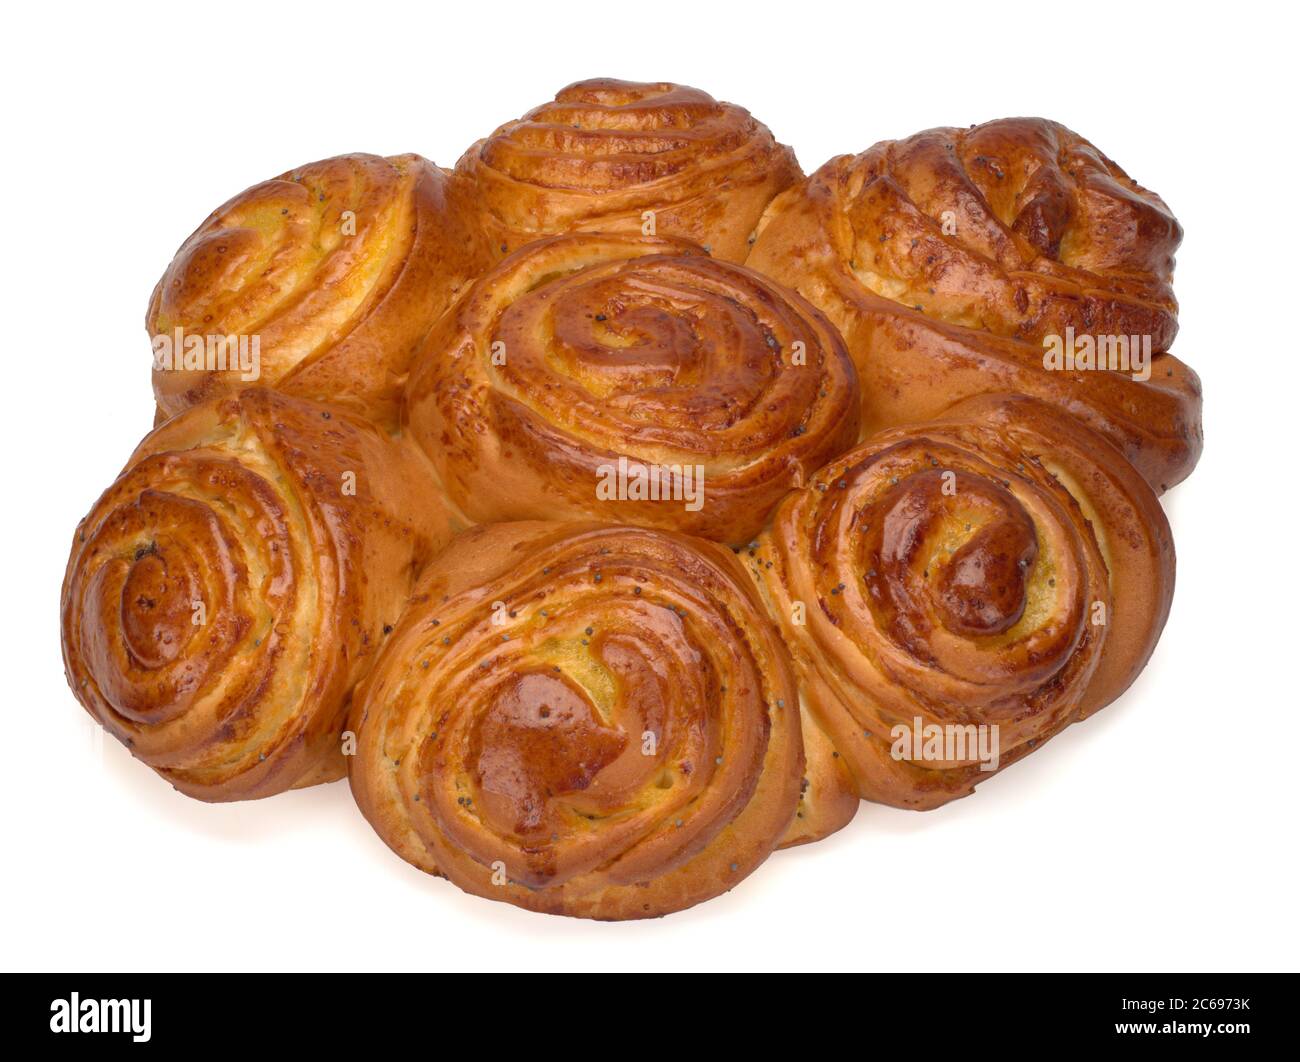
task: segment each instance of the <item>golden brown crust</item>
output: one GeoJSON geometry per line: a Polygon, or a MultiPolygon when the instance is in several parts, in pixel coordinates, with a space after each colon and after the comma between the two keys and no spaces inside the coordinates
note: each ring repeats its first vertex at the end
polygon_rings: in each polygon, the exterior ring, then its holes
{"type": "Polygon", "coordinates": [[[835,330],[799,296],[738,265],[712,259],[684,241],[611,234],[576,234],[539,241],[511,256],[478,281],[435,328],[413,368],[407,399],[408,428],[433,460],[451,498],[475,521],[601,518],[688,532],[721,541],[744,542],[760,528],[778,499],[857,438],[858,402],[853,364],[835,330]],[[645,471],[667,469],[690,474],[674,474],[652,495],[645,471]]]}
{"type": "Polygon", "coordinates": [[[783,838],[780,847],[792,847],[821,840],[848,825],[857,812],[860,802],[858,787],[846,763],[801,696],[801,728],[806,764],[796,816],[783,838]]]}
{"type": "Polygon", "coordinates": [[[1106,440],[1048,404],[1020,396],[985,396],[963,403],[938,422],[879,433],[837,460],[784,502],[746,562],[763,585],[793,656],[805,705],[848,765],[864,798],[903,807],[931,808],[968,793],[991,772],[980,770],[988,756],[913,754],[898,739],[936,727],[996,727],[998,768],[1014,762],[1067,725],[1114,700],[1148,660],[1167,617],[1173,589],[1174,553],[1168,525],[1151,488],[1106,440]]]}
{"type": "Polygon", "coordinates": [[[770,205],[747,264],[800,291],[841,329],[860,371],[865,432],[932,419],[954,400],[983,393],[1018,392],[1048,400],[1085,421],[1121,449],[1158,491],[1189,475],[1202,446],[1199,379],[1168,351],[1178,327],[1171,278],[1181,229],[1161,198],[1138,185],[1092,145],[1056,122],[1010,118],[966,130],[936,128],[901,141],[885,141],[858,155],[837,157],[770,205]],[[1045,369],[1045,338],[1081,336],[1151,337],[1150,379],[1134,379],[1134,372],[1045,369]]]}
{"type": "MultiPolygon", "coordinates": [[[[782,840],[780,847],[792,847],[820,840],[836,832],[853,820],[861,799],[857,782],[812,709],[807,694],[809,683],[797,661],[798,645],[782,630],[788,652],[796,656],[796,677],[800,679],[799,698],[802,740],[806,764],[795,818],[782,840]]],[[[761,537],[742,547],[732,548],[751,577],[769,616],[777,618],[787,606],[785,600],[774,597],[773,587],[764,573],[773,567],[773,561],[765,557],[771,550],[764,550],[764,541],[761,537]]]]}
{"type": "Polygon", "coordinates": [[[691,906],[734,887],[771,853],[794,815],[803,763],[793,678],[775,629],[734,557],[721,546],[668,533],[604,525],[531,522],[472,528],[431,565],[353,707],[360,742],[349,772],[359,807],[387,844],[406,860],[475,894],[543,912],[602,919],[650,918],[691,906]]]}
{"type": "Polygon", "coordinates": [[[559,92],[554,101],[538,107],[470,147],[457,165],[456,178],[466,183],[483,211],[485,227],[502,254],[541,237],[574,231],[619,231],[682,237],[708,246],[715,257],[743,262],[752,230],[770,199],[802,176],[791,149],[775,142],[770,131],[741,107],[716,101],[698,89],[666,83],[636,83],[604,78],[574,83],[559,92]],[[646,211],[654,212],[653,228],[647,229],[646,211]]]}
{"type": "Polygon", "coordinates": [[[1171,528],[1155,494],[1134,467],[1092,431],[1068,419],[1053,415],[1041,403],[1023,396],[982,395],[957,404],[945,413],[942,420],[976,423],[1005,442],[1008,455],[1024,454],[1036,460],[1069,491],[1088,521],[1106,564],[1113,607],[1108,618],[1105,651],[1079,710],[1083,717],[1114,701],[1132,684],[1153,652],[1169,614],[1174,590],[1176,554],[1171,528]]]}
{"type": "Polygon", "coordinates": [[[260,797],[344,775],[339,736],[354,685],[371,663],[425,561],[451,538],[452,528],[423,456],[346,412],[263,389],[251,389],[191,408],[152,432],[77,529],[62,591],[62,635],[66,677],[82,705],[135,755],[186,794],[211,802],[260,797]]]}
{"type": "Polygon", "coordinates": [[[145,323],[155,344],[154,390],[160,407],[170,416],[207,397],[247,386],[246,374],[225,369],[175,369],[176,329],[188,336],[258,337],[259,384],[352,409],[389,428],[397,419],[397,404],[412,353],[460,288],[490,261],[483,236],[453,192],[447,175],[422,157],[352,154],[312,163],[247,189],[216,210],[182,246],[155,288],[145,323]],[[172,367],[160,366],[162,352],[173,354],[172,367]],[[170,351],[158,346],[172,339],[170,351]]]}

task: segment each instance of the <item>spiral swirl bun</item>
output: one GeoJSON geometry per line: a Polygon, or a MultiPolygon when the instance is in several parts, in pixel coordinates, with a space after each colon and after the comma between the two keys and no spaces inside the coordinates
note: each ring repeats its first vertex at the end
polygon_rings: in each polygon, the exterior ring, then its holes
{"type": "Polygon", "coordinates": [[[423,458],[344,412],[257,388],[204,403],[172,419],[145,439],[121,474],[78,527],[62,590],[62,639],[67,680],[84,707],[134,754],[184,793],[210,802],[260,797],[344,775],[339,734],[353,688],[371,662],[424,562],[451,538],[451,527],[423,458]]]}
{"type": "Polygon", "coordinates": [[[154,390],[161,413],[169,416],[211,395],[232,392],[254,380],[287,392],[348,407],[388,426],[396,422],[398,400],[412,353],[461,286],[488,265],[487,245],[452,191],[446,174],[416,154],[387,158],[356,153],[313,163],[247,189],[216,210],[182,246],[154,290],[145,323],[154,342],[154,390]],[[192,336],[203,342],[202,352],[184,350],[192,336]],[[206,338],[229,339],[230,351],[222,351],[206,338]]]}
{"type": "Polygon", "coordinates": [[[747,264],[802,292],[840,327],[860,370],[866,430],[931,419],[962,396],[1009,391],[1041,397],[1078,416],[1120,448],[1159,491],[1188,476],[1201,450],[1200,385],[1195,373],[1168,352],[1178,327],[1171,281],[1182,230],[1160,197],[1138,185],[1087,141],[1059,124],[1039,119],[1006,119],[965,130],[937,129],[876,145],[860,155],[836,157],[770,206],[747,264]],[[1149,349],[1152,358],[1144,368],[1133,357],[1149,349]]]}
{"type": "Polygon", "coordinates": [[[476,894],[537,911],[602,919],[653,917],[691,906],[733,887],[771,853],[795,813],[803,764],[793,678],[777,635],[744,571],[724,547],[663,532],[603,525],[528,522],[473,528],[432,564],[355,703],[359,747],[349,775],[360,808],[385,842],[407,861],[476,894]]]}
{"type": "Polygon", "coordinates": [[[1174,576],[1173,541],[1154,492],[1120,454],[1095,433],[1048,404],[1024,397],[982,396],[960,404],[939,422],[880,433],[837,460],[784,502],[748,560],[794,655],[806,706],[869,800],[924,809],[966,794],[993,768],[1012,763],[1068,724],[1107,704],[1126,688],[1150,656],[1168,613],[1174,576]],[[996,727],[996,740],[976,754],[976,733],[964,730],[965,754],[898,743],[929,728],[975,728],[996,727]]]}
{"type": "Polygon", "coordinates": [[[780,496],[857,439],[858,405],[853,364],[835,331],[802,299],[741,266],[713,260],[685,241],[582,233],[537,242],[507,259],[475,284],[435,329],[413,370],[408,397],[409,427],[433,460],[451,497],[476,521],[598,517],[695,533],[718,541],[742,541],[757,531],[780,496]]]}
{"type": "Polygon", "coordinates": [[[705,245],[718,257],[743,262],[753,228],[770,199],[802,176],[791,149],[775,142],[770,131],[741,107],[716,101],[700,90],[671,84],[596,79],[569,85],[551,101],[500,127],[493,135],[471,146],[455,169],[482,207],[493,244],[509,251],[540,237],[572,231],[629,231],[683,237],[705,245]]]}

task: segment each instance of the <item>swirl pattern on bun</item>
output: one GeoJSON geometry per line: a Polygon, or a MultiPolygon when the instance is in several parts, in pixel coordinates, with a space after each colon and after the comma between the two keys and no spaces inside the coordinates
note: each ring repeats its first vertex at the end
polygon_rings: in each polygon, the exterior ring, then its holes
{"type": "Polygon", "coordinates": [[[1151,488],[1106,440],[1048,404],[1020,396],[980,396],[960,404],[937,422],[881,432],[838,459],[785,501],[747,560],[792,651],[806,708],[849,770],[863,798],[902,807],[931,808],[968,793],[977,782],[1018,759],[1066,726],[1108,704],[1127,688],[1152,653],[1169,611],[1175,575],[1171,530],[1151,488]],[[929,727],[946,728],[942,756],[910,742],[929,727]],[[961,736],[966,753],[952,756],[946,739],[961,736]]]}
{"type": "Polygon", "coordinates": [[[67,679],[79,701],[110,733],[181,792],[208,801],[248,799],[342,777],[346,773],[339,738],[353,688],[399,615],[421,566],[450,539],[453,529],[422,456],[346,413],[268,390],[255,389],[195,406],[151,433],[77,529],[62,592],[62,644],[67,679]]]}
{"type": "Polygon", "coordinates": [[[740,565],[724,547],[664,532],[606,525],[527,522],[472,528],[430,566],[354,706],[359,753],[351,762],[351,783],[360,808],[386,843],[409,862],[472,893],[536,911],[600,919],[649,918],[682,909],[733,888],[772,852],[795,814],[803,762],[793,679],[776,631],[740,565]]]}
{"type": "Polygon", "coordinates": [[[397,404],[411,355],[460,288],[489,264],[485,242],[442,171],[416,154],[391,158],[354,153],[306,165],[245,190],[216,210],[182,246],[154,289],[145,324],[154,343],[154,389],[162,418],[214,395],[228,393],[255,382],[304,397],[334,402],[390,427],[397,420],[397,404]]]}
{"type": "Polygon", "coordinates": [[[1076,415],[1117,445],[1160,492],[1189,475],[1201,450],[1200,385],[1196,374],[1168,351],[1178,328],[1171,276],[1182,229],[1160,197],[1140,186],[1087,141],[1055,122],[1019,117],[968,129],[934,129],[833,160],[775,201],[766,213],[747,264],[800,291],[841,329],[859,369],[866,431],[931,419],[960,397],[1009,391],[1040,397],[1076,415]]]}
{"type": "Polygon", "coordinates": [[[540,237],[574,231],[628,231],[682,237],[707,246],[716,257],[743,262],[753,228],[771,198],[802,176],[794,155],[742,107],[718,102],[698,89],[666,83],[640,83],[595,78],[566,87],[551,101],[504,125],[468,150],[455,169],[480,205],[494,245],[505,253],[540,237]]]}
{"type": "Polygon", "coordinates": [[[437,467],[449,495],[474,521],[598,518],[685,531],[721,541],[744,542],[759,529],[780,497],[857,439],[858,405],[855,370],[839,336],[805,300],[741,266],[713,259],[684,241],[611,234],[577,234],[540,241],[511,256],[478,281],[436,327],[412,371],[407,408],[408,426],[437,467]]]}

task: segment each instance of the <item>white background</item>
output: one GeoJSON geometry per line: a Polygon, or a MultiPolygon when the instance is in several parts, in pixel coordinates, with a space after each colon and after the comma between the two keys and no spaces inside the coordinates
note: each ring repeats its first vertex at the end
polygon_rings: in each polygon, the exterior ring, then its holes
{"type": "Polygon", "coordinates": [[[21,969],[1296,969],[1298,963],[1296,631],[1296,215],[1294,27],[1247,3],[1216,5],[1218,22],[1194,4],[931,4],[567,3],[278,4],[246,3],[8,7],[0,71],[5,102],[0,287],[4,297],[3,534],[0,966],[21,969]],[[359,816],[343,783],[253,803],[207,806],[178,795],[112,741],[101,742],[62,678],[58,633],[58,587],[74,527],[151,424],[146,299],[175,249],[210,210],[243,187],[307,161],[349,151],[418,152],[449,166],[473,139],[588,76],[687,82],[747,107],[813,169],[829,157],[923,129],[1022,114],[1050,116],[1076,129],[1168,201],[1187,230],[1176,277],[1182,328],[1175,349],[1204,379],[1206,452],[1193,477],[1166,497],[1180,558],[1174,612],[1151,665],[1124,699],[954,805],[924,815],[864,805],[852,827],[816,846],[779,853],[731,894],[653,923],[598,924],[539,916],[464,895],[393,857],[359,816]]]}

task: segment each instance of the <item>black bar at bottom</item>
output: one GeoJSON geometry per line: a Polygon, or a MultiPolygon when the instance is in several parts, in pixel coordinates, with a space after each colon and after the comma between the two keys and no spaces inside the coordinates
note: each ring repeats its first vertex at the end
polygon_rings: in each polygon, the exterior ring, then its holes
{"type": "Polygon", "coordinates": [[[720,1047],[755,1035],[770,1039],[775,1025],[813,1051],[824,1038],[887,1049],[879,1034],[905,1038],[928,1051],[945,1044],[961,1047],[1153,1045],[1178,1048],[1200,1043],[1236,1053],[1258,1047],[1293,1052],[1300,1023],[1294,974],[870,974],[839,977],[805,974],[768,980],[757,975],[672,974],[650,985],[650,975],[608,976],[588,988],[584,975],[514,975],[515,984],[482,985],[471,975],[251,974],[65,974],[8,974],[0,1003],[6,1033],[92,1047],[110,1039],[128,1044],[243,1049],[284,1042],[296,1051],[401,1045],[414,1037],[443,1053],[454,1044],[489,1052],[595,1050],[602,1032],[636,1033],[633,1042],[670,1048],[688,1027],[716,1030],[720,1047]]]}

